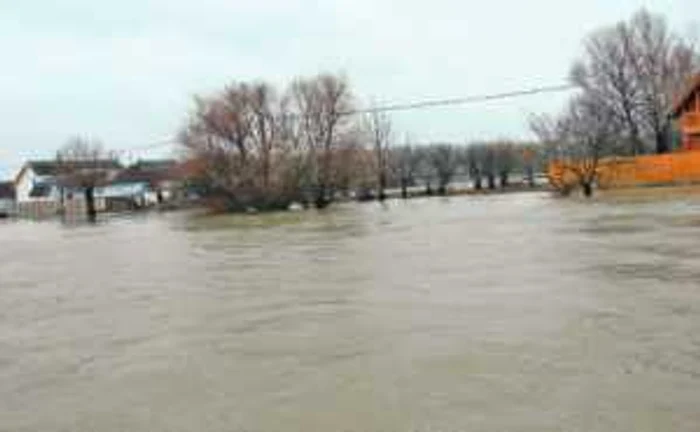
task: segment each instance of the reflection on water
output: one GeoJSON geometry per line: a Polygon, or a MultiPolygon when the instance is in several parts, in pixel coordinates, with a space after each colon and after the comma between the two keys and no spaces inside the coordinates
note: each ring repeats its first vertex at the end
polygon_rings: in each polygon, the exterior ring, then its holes
{"type": "Polygon", "coordinates": [[[0,429],[16,431],[77,430],[219,431],[224,430],[467,430],[694,431],[700,429],[697,402],[700,398],[700,241],[700,197],[624,200],[605,198],[593,203],[552,199],[546,195],[535,194],[340,206],[329,211],[246,216],[202,217],[183,213],[114,220],[93,226],[19,222],[0,225],[0,429]]]}

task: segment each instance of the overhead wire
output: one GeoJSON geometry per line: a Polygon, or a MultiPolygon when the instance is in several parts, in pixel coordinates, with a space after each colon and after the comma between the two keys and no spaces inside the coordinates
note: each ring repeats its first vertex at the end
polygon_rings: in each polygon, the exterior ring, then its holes
{"type": "MultiPolygon", "coordinates": [[[[406,111],[428,109],[437,107],[462,105],[523,97],[541,94],[554,93],[568,91],[574,89],[575,85],[568,83],[555,85],[536,87],[527,89],[495,93],[452,98],[434,99],[421,100],[416,102],[396,103],[381,105],[374,107],[352,110],[340,113],[344,116],[349,116],[376,113],[406,111]]],[[[176,144],[180,141],[175,137],[169,137],[138,146],[122,148],[114,151],[120,154],[128,152],[141,151],[146,151],[176,144]]]]}

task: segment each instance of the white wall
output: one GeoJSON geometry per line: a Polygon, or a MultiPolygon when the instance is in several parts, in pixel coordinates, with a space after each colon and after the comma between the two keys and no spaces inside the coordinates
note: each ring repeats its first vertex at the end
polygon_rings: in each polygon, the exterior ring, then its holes
{"type": "Polygon", "coordinates": [[[148,190],[146,183],[120,183],[98,188],[96,188],[95,193],[96,197],[124,198],[125,197],[142,197],[148,190]]]}
{"type": "Polygon", "coordinates": [[[35,172],[31,169],[26,169],[17,181],[15,185],[17,202],[34,202],[57,201],[61,198],[57,187],[52,188],[51,196],[38,198],[29,196],[34,184],[34,183],[45,182],[51,182],[54,178],[45,176],[37,176],[35,172]]]}
{"type": "Polygon", "coordinates": [[[36,177],[35,173],[30,169],[23,170],[21,176],[17,180],[15,184],[16,196],[17,201],[20,202],[28,201],[34,178],[36,177]]]}

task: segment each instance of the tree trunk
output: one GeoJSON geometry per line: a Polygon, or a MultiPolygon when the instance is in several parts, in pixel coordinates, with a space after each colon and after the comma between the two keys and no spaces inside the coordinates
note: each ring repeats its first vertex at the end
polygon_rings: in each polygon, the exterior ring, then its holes
{"type": "Polygon", "coordinates": [[[429,181],[426,185],[426,195],[431,196],[433,195],[433,191],[430,183],[429,181]]]}
{"type": "Polygon", "coordinates": [[[446,184],[441,182],[438,187],[438,192],[437,190],[438,195],[443,196],[445,196],[447,193],[447,189],[446,184]]]}
{"type": "Polygon", "coordinates": [[[315,200],[315,207],[318,209],[323,209],[327,207],[329,203],[325,196],[322,195],[324,194],[318,194],[315,200]]]}
{"type": "Polygon", "coordinates": [[[323,186],[319,185],[316,190],[315,192],[314,201],[314,206],[318,209],[324,208],[325,206],[325,189],[323,186]]]}
{"type": "Polygon", "coordinates": [[[590,198],[592,196],[593,192],[592,186],[591,182],[584,182],[582,185],[584,195],[586,198],[590,198]]]}
{"type": "Polygon", "coordinates": [[[490,190],[494,190],[496,187],[495,176],[491,173],[490,172],[487,176],[488,187],[490,190]]]}
{"type": "Polygon", "coordinates": [[[95,222],[96,220],[97,213],[95,205],[94,192],[94,187],[90,186],[85,189],[86,212],[88,220],[91,222],[95,222]]]}
{"type": "Polygon", "coordinates": [[[527,175],[526,173],[528,183],[531,188],[535,188],[534,171],[532,168],[533,167],[528,167],[527,170],[527,175]]]}
{"type": "Polygon", "coordinates": [[[66,211],[66,206],[65,202],[66,200],[65,193],[65,189],[62,185],[60,188],[60,207],[59,211],[61,215],[65,215],[66,211]]]}
{"type": "Polygon", "coordinates": [[[385,201],[387,197],[385,191],[386,181],[384,173],[380,174],[379,182],[378,195],[377,197],[379,201],[385,201]]]}
{"type": "Polygon", "coordinates": [[[657,154],[661,154],[668,153],[669,151],[669,147],[667,138],[667,134],[663,132],[658,132],[655,134],[656,148],[656,152],[657,154]]]}
{"type": "Polygon", "coordinates": [[[509,182],[508,173],[506,172],[501,172],[500,175],[500,184],[502,189],[504,189],[507,187],[508,187],[509,182]]]}
{"type": "Polygon", "coordinates": [[[479,174],[474,180],[474,186],[475,190],[479,191],[483,189],[482,180],[481,176],[479,174]]]}
{"type": "Polygon", "coordinates": [[[407,199],[408,197],[407,186],[408,188],[408,182],[406,178],[402,178],[401,181],[401,195],[402,199],[407,199]]]}

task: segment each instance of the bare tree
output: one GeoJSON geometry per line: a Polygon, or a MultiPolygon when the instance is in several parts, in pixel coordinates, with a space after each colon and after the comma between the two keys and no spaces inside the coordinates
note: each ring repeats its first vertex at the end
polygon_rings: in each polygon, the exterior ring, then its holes
{"type": "Polygon", "coordinates": [[[181,135],[181,139],[191,158],[202,161],[203,168],[200,172],[200,179],[206,183],[211,194],[226,210],[267,209],[285,208],[293,201],[307,202],[309,189],[314,189],[312,200],[321,208],[332,201],[334,190],[339,186],[348,187],[346,167],[340,164],[341,159],[350,160],[348,154],[357,148],[359,127],[348,115],[352,110],[350,90],[345,78],[328,75],[320,75],[309,79],[298,79],[285,92],[279,92],[271,85],[263,82],[234,83],[212,97],[196,99],[196,107],[185,130],[181,135]]]}
{"type": "Polygon", "coordinates": [[[293,84],[292,91],[297,109],[302,122],[303,135],[307,146],[315,175],[315,186],[316,190],[315,203],[318,208],[326,207],[332,200],[333,192],[333,182],[332,161],[338,145],[342,140],[342,134],[355,127],[347,116],[353,112],[353,99],[348,81],[344,76],[327,74],[322,74],[310,79],[299,79],[293,84]]]}
{"type": "Polygon", "coordinates": [[[474,189],[480,192],[483,188],[482,178],[483,172],[482,168],[483,156],[483,147],[476,143],[472,143],[468,145],[465,156],[467,168],[469,175],[474,184],[474,189]]]}
{"type": "Polygon", "coordinates": [[[365,144],[365,131],[360,129],[358,124],[358,129],[353,130],[351,129],[345,130],[339,137],[333,154],[331,170],[334,190],[338,190],[348,197],[351,190],[356,190],[359,188],[364,196],[369,196],[367,192],[375,186],[376,174],[374,156],[373,152],[368,151],[364,148],[365,144]]]}
{"type": "Polygon", "coordinates": [[[401,195],[404,199],[408,198],[408,187],[414,185],[421,160],[421,155],[411,143],[408,139],[404,145],[393,152],[393,160],[394,158],[401,189],[401,195]]]}
{"type": "Polygon", "coordinates": [[[560,129],[561,116],[555,116],[547,114],[540,114],[538,115],[531,115],[529,119],[529,127],[535,136],[539,139],[540,149],[543,158],[546,163],[553,161],[566,159],[568,150],[566,144],[561,138],[561,127],[560,129]]]}
{"type": "Polygon", "coordinates": [[[487,180],[487,185],[489,190],[494,190],[496,187],[497,161],[497,153],[495,147],[487,144],[483,144],[480,154],[481,156],[481,164],[482,170],[487,180]]]}
{"type": "Polygon", "coordinates": [[[277,141],[280,130],[279,122],[282,114],[277,108],[277,101],[274,89],[269,84],[263,83],[257,83],[250,89],[249,100],[251,113],[251,117],[250,125],[252,141],[260,157],[260,165],[261,187],[265,192],[270,186],[271,167],[273,155],[273,146],[280,143],[277,141]]]}
{"type": "Polygon", "coordinates": [[[114,154],[107,152],[100,140],[92,140],[80,137],[74,137],[58,150],[56,158],[59,172],[58,183],[62,190],[62,199],[66,188],[83,193],[88,220],[95,221],[97,213],[95,202],[95,189],[110,180],[110,175],[119,165],[114,154]]]}
{"type": "Polygon", "coordinates": [[[572,67],[572,80],[601,104],[618,124],[619,135],[618,139],[628,144],[626,153],[635,154],[643,153],[647,147],[654,148],[659,154],[668,151],[669,112],[674,98],[687,80],[700,67],[700,62],[696,47],[669,29],[664,17],[641,10],[629,20],[596,31],[586,40],[584,56],[572,67]]]}
{"type": "MultiPolygon", "coordinates": [[[[548,114],[541,114],[539,115],[531,115],[529,119],[529,126],[534,135],[539,139],[544,159],[547,164],[555,162],[560,163],[568,159],[568,149],[561,130],[561,119],[548,114]]],[[[559,178],[552,178],[550,175],[549,179],[550,185],[563,195],[568,195],[571,190],[571,185],[559,178]]],[[[548,168],[548,174],[553,174],[551,173],[548,168]]]]}
{"type": "Polygon", "coordinates": [[[492,143],[488,146],[493,147],[495,154],[495,162],[497,170],[501,188],[506,189],[509,185],[510,175],[515,168],[518,162],[515,152],[515,147],[513,143],[506,141],[492,143]]]}
{"type": "Polygon", "coordinates": [[[649,134],[658,153],[668,152],[668,135],[670,123],[669,112],[676,96],[682,91],[687,81],[697,70],[700,64],[696,48],[669,29],[664,16],[654,15],[645,10],[636,13],[628,24],[631,44],[630,55],[638,83],[641,98],[640,115],[642,125],[649,134]]]}
{"type": "Polygon", "coordinates": [[[450,144],[434,144],[429,147],[430,155],[430,161],[438,181],[438,189],[437,191],[439,195],[447,195],[447,188],[453,177],[456,171],[458,162],[454,146],[450,144]]]}
{"type": "Polygon", "coordinates": [[[538,149],[536,145],[530,144],[526,144],[522,149],[522,157],[524,174],[528,184],[532,188],[536,187],[535,180],[535,166],[537,162],[538,149]]]}
{"type": "Polygon", "coordinates": [[[386,113],[373,109],[367,115],[366,122],[367,128],[371,139],[375,161],[375,170],[377,178],[377,199],[383,202],[386,198],[386,192],[388,172],[389,147],[390,147],[392,125],[390,117],[386,113]]]}
{"type": "Polygon", "coordinates": [[[202,160],[206,167],[202,171],[211,190],[225,196],[228,201],[227,205],[243,205],[245,191],[250,192],[255,176],[250,157],[252,150],[252,123],[249,85],[235,83],[226,87],[223,92],[212,97],[195,99],[196,107],[188,126],[182,134],[183,143],[190,153],[190,157],[202,160]]]}
{"type": "Polygon", "coordinates": [[[597,179],[600,159],[615,152],[616,139],[619,134],[618,126],[609,114],[601,107],[600,102],[589,95],[583,94],[573,98],[558,121],[555,131],[557,140],[562,144],[564,169],[574,175],[585,196],[590,197],[593,192],[593,186],[597,179]]]}
{"type": "Polygon", "coordinates": [[[198,97],[196,109],[187,128],[182,135],[182,140],[191,157],[201,160],[206,166],[203,171],[211,190],[224,199],[226,208],[233,210],[243,210],[251,207],[260,208],[280,208],[289,204],[296,190],[292,148],[283,123],[285,107],[277,97],[273,87],[265,83],[234,83],[218,95],[206,99],[198,97]]]}
{"type": "Polygon", "coordinates": [[[614,26],[601,29],[593,33],[586,41],[584,58],[575,63],[571,73],[573,82],[597,99],[604,102],[607,110],[618,124],[622,135],[620,139],[628,143],[628,151],[631,155],[644,153],[645,147],[641,137],[641,128],[639,115],[640,92],[632,57],[632,46],[629,29],[625,23],[621,22],[614,26]]]}
{"type": "Polygon", "coordinates": [[[432,186],[435,175],[431,146],[427,145],[414,145],[411,150],[415,165],[415,178],[423,181],[425,188],[425,194],[429,196],[434,194],[432,186]]]}

